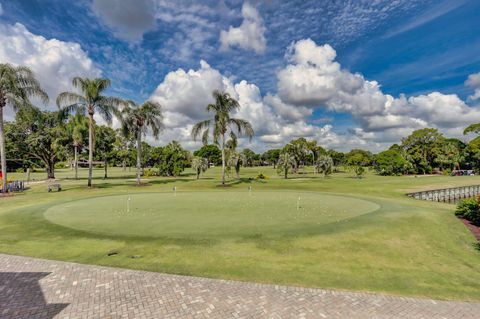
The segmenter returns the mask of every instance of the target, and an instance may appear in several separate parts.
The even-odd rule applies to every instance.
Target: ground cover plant
[[[195,170],[187,169],[178,177],[142,177],[142,187],[136,186],[136,169],[109,168],[109,178],[104,180],[102,167],[94,170],[94,188],[85,187],[89,169],[79,168],[79,179],[75,181],[75,170],[61,168],[55,172],[63,191],[47,193],[47,182],[41,181],[46,173],[31,173],[31,180],[36,179],[25,192],[2,198],[0,205],[0,252],[5,253],[153,271],[248,281],[316,287],[368,291],[446,299],[480,300],[480,252],[474,247],[475,239],[465,226],[454,216],[455,205],[414,200],[404,194],[416,190],[479,184],[480,176],[453,177],[447,176],[407,176],[385,177],[368,172],[362,179],[355,178],[355,172],[343,169],[326,177],[314,172],[314,167],[308,166],[297,171],[291,170],[286,180],[271,167],[244,167],[239,173],[239,179],[229,179],[224,187],[219,185],[220,167],[211,167],[198,178]],[[25,179],[25,173],[11,173],[12,178]],[[254,179],[260,173],[265,174],[269,179]],[[126,205],[129,196],[131,200],[128,214]]]

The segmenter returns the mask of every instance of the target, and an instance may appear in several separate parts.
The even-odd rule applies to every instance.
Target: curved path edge
[[[480,318],[480,303],[451,301],[442,301],[368,293],[339,291],[242,282],[194,277],[80,264],[0,254],[0,318],[37,318],[41,319],[58,318],[238,318],[450,318]]]

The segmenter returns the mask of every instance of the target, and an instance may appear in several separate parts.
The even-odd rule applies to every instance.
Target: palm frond
[[[67,106],[76,105],[85,105],[86,103],[84,97],[76,93],[70,92],[62,92],[57,96],[56,103],[59,108],[63,108]]]
[[[194,141],[196,141],[198,137],[202,134],[204,130],[206,130],[210,127],[211,123],[211,120],[204,120],[194,125],[191,132],[191,135]]]

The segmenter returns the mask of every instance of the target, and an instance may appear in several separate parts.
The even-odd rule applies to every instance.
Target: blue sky
[[[401,138],[401,134],[422,126],[434,126],[447,134],[458,135],[456,127],[467,123],[447,123],[442,119],[419,113],[408,117],[415,124],[383,128],[374,125],[372,112],[356,109],[356,105],[346,106],[353,98],[336,97],[304,100],[293,96],[288,89],[281,93],[279,72],[291,64],[299,66],[299,60],[292,62],[290,55],[300,52],[297,42],[309,38],[319,47],[328,43],[336,52],[336,59],[343,72],[362,75],[362,81],[377,81],[382,95],[398,99],[402,93],[408,98],[419,97],[418,101],[405,103],[393,113],[387,107],[376,112],[374,116],[401,116],[419,107],[430,108],[445,100],[444,96],[455,94],[462,103],[457,111],[474,120],[477,113],[467,114],[476,110],[476,99],[469,99],[478,86],[474,80],[470,86],[464,84],[468,77],[480,72],[480,2],[473,0],[415,1],[275,1],[164,1],[160,0],[122,1],[109,0],[79,1],[29,0],[1,0],[0,23],[5,26],[3,31],[11,42],[15,33],[11,27],[20,22],[32,35],[80,45],[80,49],[93,64],[91,68],[114,81],[110,93],[140,102],[153,96],[166,103],[166,110],[174,114],[176,103],[166,99],[164,91],[158,89],[166,75],[179,69],[199,71],[201,60],[230,81],[232,86],[244,80],[258,88],[260,98],[276,96],[294,111],[305,110],[303,117],[287,118],[274,106],[262,101],[278,119],[280,127],[291,125],[305,129],[305,134],[335,148],[346,149],[357,146],[378,149]],[[259,126],[260,135],[253,147],[259,149],[276,146],[277,140],[270,137],[276,133]],[[421,98],[437,91],[443,95],[427,106]],[[326,137],[316,127],[329,130]],[[297,135],[285,132],[284,140]],[[175,113],[167,126],[180,128],[172,123]],[[221,32],[225,32],[226,44],[222,42]],[[237,28],[236,33],[228,33],[229,28]],[[9,55],[5,52],[1,58],[9,60]],[[180,114],[189,118],[188,110]],[[318,91],[326,88],[319,84]],[[357,141],[351,145],[346,142],[353,140]],[[243,30],[242,23],[248,24]]]

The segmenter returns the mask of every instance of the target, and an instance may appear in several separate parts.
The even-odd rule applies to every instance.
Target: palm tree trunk
[[[75,174],[75,178],[77,181],[78,177],[78,147],[76,144],[74,147],[74,158]]]
[[[221,150],[222,160],[222,185],[225,185],[225,173],[226,169],[225,158],[225,137],[223,133],[222,138],[222,146]]]
[[[1,160],[2,182],[2,192],[5,193],[7,192],[7,173],[6,161],[5,140],[4,132],[3,113],[3,109],[4,109],[3,105],[0,105],[0,156]],[[0,101],[1,104],[4,101]]]
[[[94,148],[93,141],[93,113],[89,113],[89,157],[88,164],[89,168],[88,177],[88,187],[92,186],[93,166],[93,146]]]
[[[288,170],[289,169],[285,168],[284,173],[284,178],[287,179],[288,177]]]
[[[141,132],[138,132],[137,135],[137,174],[137,185],[140,185],[141,167]]]

